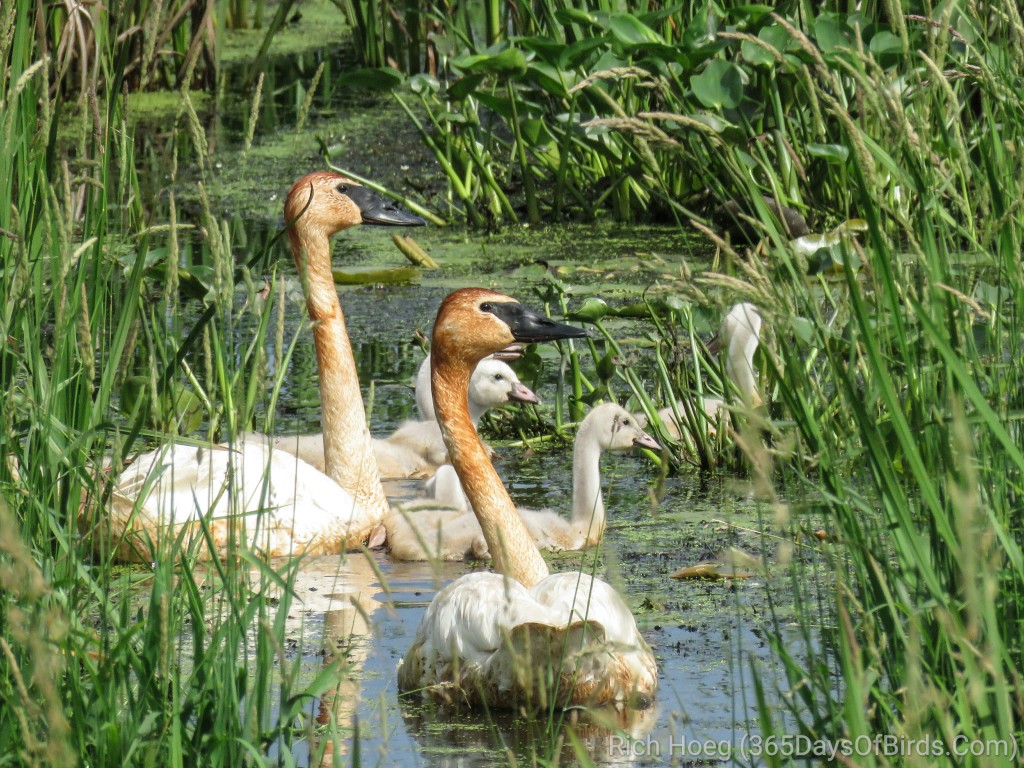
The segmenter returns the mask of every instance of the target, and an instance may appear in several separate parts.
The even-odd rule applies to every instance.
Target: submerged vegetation
[[[626,400],[647,411],[664,443],[663,472],[745,471],[785,537],[776,571],[792,588],[797,608],[772,605],[767,636],[787,677],[781,713],[763,680],[756,683],[761,734],[831,740],[936,738],[964,753],[947,758],[960,765],[1000,764],[999,740],[1024,738],[1024,521],[1024,369],[1024,87],[1024,25],[1016,2],[876,3],[693,3],[471,3],[443,7],[347,0],[343,5],[364,70],[347,77],[313,62],[300,88],[283,95],[263,66],[252,67],[241,165],[265,111],[281,108],[289,131],[302,129],[315,94],[369,85],[389,90],[442,174],[408,196],[473,227],[606,220],[668,223],[704,234],[719,270],[695,273],[687,259],[650,259],[659,276],[632,304],[579,297],[568,277],[542,269],[536,293],[551,309],[595,326],[592,340],[567,348],[553,409],[556,432],[601,399]],[[142,571],[114,568],[108,542],[80,536],[79,520],[101,521],[112,477],[145,439],[229,440],[255,423],[271,425],[296,343],[281,319],[295,292],[275,274],[273,237],[254,243],[209,202],[217,186],[210,125],[195,91],[218,100],[218,39],[230,28],[256,27],[262,66],[275,36],[297,19],[292,3],[33,3],[20,0],[0,6],[0,385],[6,405],[0,433],[0,740],[2,765],[271,764],[309,741],[313,761],[346,736],[341,718],[317,724],[306,704],[347,680],[354,655],[332,652],[315,680],[303,679],[284,630],[299,564],[267,564],[250,551],[203,574],[168,541],[167,557]],[[763,408],[744,409],[700,337],[736,300],[755,303],[765,320],[765,340],[756,356]],[[710,433],[701,417],[676,442],[655,419],[658,407],[712,391],[733,402],[731,426]],[[810,590],[802,547],[810,530],[795,497],[826,511],[824,551],[835,589]],[[153,89],[172,89],[170,137],[160,145],[136,137],[132,98]],[[761,242],[746,248],[714,226],[712,212],[734,200]],[[822,239],[790,241],[765,196],[802,212]],[[937,763],[942,759],[871,750],[857,764]],[[617,337],[616,315],[640,318],[642,339]]]

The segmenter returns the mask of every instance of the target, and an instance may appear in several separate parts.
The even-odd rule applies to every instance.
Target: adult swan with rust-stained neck
[[[352,351],[332,273],[330,236],[359,224],[420,225],[424,220],[402,211],[369,190],[336,173],[319,172],[302,177],[291,189],[284,204],[290,247],[303,281],[316,350],[323,417],[325,474],[283,451],[272,451],[264,444],[242,440],[231,446],[197,447],[173,443],[141,456],[118,479],[105,520],[120,558],[150,560],[156,555],[158,537],[186,532],[186,539],[199,535],[204,517],[217,553],[223,553],[233,535],[270,557],[302,553],[332,554],[383,536],[381,521],[388,507],[372,449]]]
[[[480,359],[515,342],[534,342],[584,336],[584,331],[543,318],[508,297],[482,289],[462,289],[448,296],[441,304],[432,335],[432,386],[435,409],[452,462],[479,521],[496,573],[471,573],[460,578],[435,595],[398,672],[399,685],[404,691],[419,690],[446,700],[460,700],[492,707],[598,706],[606,704],[645,706],[651,702],[657,686],[657,665],[624,601],[610,585],[583,572],[551,574],[489,459],[469,417],[466,393],[470,373]]]

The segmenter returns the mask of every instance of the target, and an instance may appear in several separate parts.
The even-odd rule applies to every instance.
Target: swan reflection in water
[[[475,710],[425,704],[419,699],[402,695],[400,701],[405,728],[417,741],[421,753],[433,768],[490,768],[496,765],[528,764],[577,765],[582,760],[604,766],[633,765],[644,752],[633,747],[634,743],[642,744],[657,722],[658,704],[642,710],[628,709],[619,711],[610,706],[594,709],[570,709],[547,715],[543,713],[530,717],[517,716],[506,711],[493,711],[488,714]]]

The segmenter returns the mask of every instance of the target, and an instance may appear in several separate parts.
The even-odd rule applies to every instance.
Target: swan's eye
[[[625,419],[622,421],[622,425],[627,427],[630,426],[630,421],[629,419]]]
[[[348,186],[343,183],[336,186],[336,191],[342,194],[347,194],[349,190]]]
[[[499,382],[504,380],[504,376],[499,373],[494,375],[494,380]]]
[[[478,308],[483,312],[491,312],[493,308],[492,304],[489,302],[483,302]]]

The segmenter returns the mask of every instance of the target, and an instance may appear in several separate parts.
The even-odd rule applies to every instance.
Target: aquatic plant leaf
[[[570,25],[573,24],[580,24],[594,26],[600,26],[600,20],[594,15],[584,10],[572,8],[561,8],[555,14],[555,18],[562,24]]]
[[[771,25],[762,28],[758,34],[758,38],[781,54],[793,46],[793,37],[781,25]],[[763,47],[749,41],[744,41],[741,45],[741,53],[746,60],[755,65],[771,67],[777,63],[775,55]]]
[[[690,83],[694,93],[704,106],[711,108],[733,108],[739,105],[742,100],[743,93],[744,75],[741,69],[734,64],[720,59],[713,59],[705,68],[703,72],[691,78]]]
[[[404,74],[390,67],[380,67],[378,68],[365,68],[355,70],[345,75],[345,85],[352,87],[358,87],[381,91],[389,91],[401,85],[405,80]]]
[[[579,308],[567,315],[568,318],[572,320],[593,322],[602,318],[609,312],[609,308],[607,304],[603,299],[595,297],[588,297]]]
[[[540,119],[527,119],[522,121],[521,128],[522,135],[529,143],[532,149],[536,149],[545,145],[555,142],[555,138],[548,128],[544,120]]]
[[[903,53],[903,44],[899,37],[888,31],[883,30],[874,35],[871,39],[869,45],[869,49],[877,58],[883,67],[891,67],[898,63],[899,58]]]
[[[632,15],[620,13],[614,13],[609,16],[609,29],[617,41],[628,46],[642,45],[647,43],[664,44],[664,40],[659,34]]]
[[[492,74],[492,75],[514,77],[526,73],[527,65],[526,57],[521,50],[514,48],[508,48],[496,54],[479,54],[464,56],[452,60],[451,65],[465,72]]]
[[[844,25],[840,17],[834,14],[823,14],[816,19],[814,25],[815,37],[819,47],[823,53],[835,53],[842,49],[847,49],[851,48],[851,42],[843,29]]]
[[[727,16],[741,23],[752,24],[759,22],[765,16],[776,11],[775,7],[766,5],[750,4],[727,9],[726,12]]]
[[[580,79],[575,72],[558,69],[544,62],[531,62],[528,67],[529,78],[548,94],[561,98],[568,97],[568,90],[576,84]]]
[[[715,132],[721,134],[738,128],[736,125],[720,116],[712,114],[697,114],[690,116],[692,119],[706,125]]]
[[[898,53],[902,53],[903,49],[901,39],[891,32],[882,30],[870,39],[869,50],[873,53],[877,54]]]
[[[714,44],[718,29],[718,20],[713,11],[706,5],[694,14],[693,19],[684,32],[682,40],[684,46],[692,52]]]
[[[606,382],[612,379],[616,372],[618,356],[612,351],[605,354],[598,362],[596,368],[598,376],[602,381]]]
[[[478,101],[496,114],[508,120],[512,120],[515,113],[510,99],[503,97],[496,96],[490,93],[480,92],[474,95]]]
[[[409,282],[419,276],[419,271],[416,267],[406,266],[389,268],[374,267],[357,267],[344,270],[332,270],[335,283],[346,285],[389,284]]]
[[[531,37],[516,37],[516,44],[534,53],[544,61],[550,64],[557,65],[561,56],[567,47],[564,43],[547,36],[533,36]]]
[[[426,74],[417,74],[409,80],[410,89],[416,94],[430,93],[437,94],[440,90],[440,84],[437,78],[432,75]]]
[[[462,100],[475,93],[478,86],[482,83],[486,76],[483,74],[471,74],[463,77],[457,80],[449,86],[447,93],[450,98],[457,100]]]
[[[602,37],[586,38],[564,48],[556,64],[562,68],[577,68],[589,63],[595,50],[608,45],[608,41]]]

